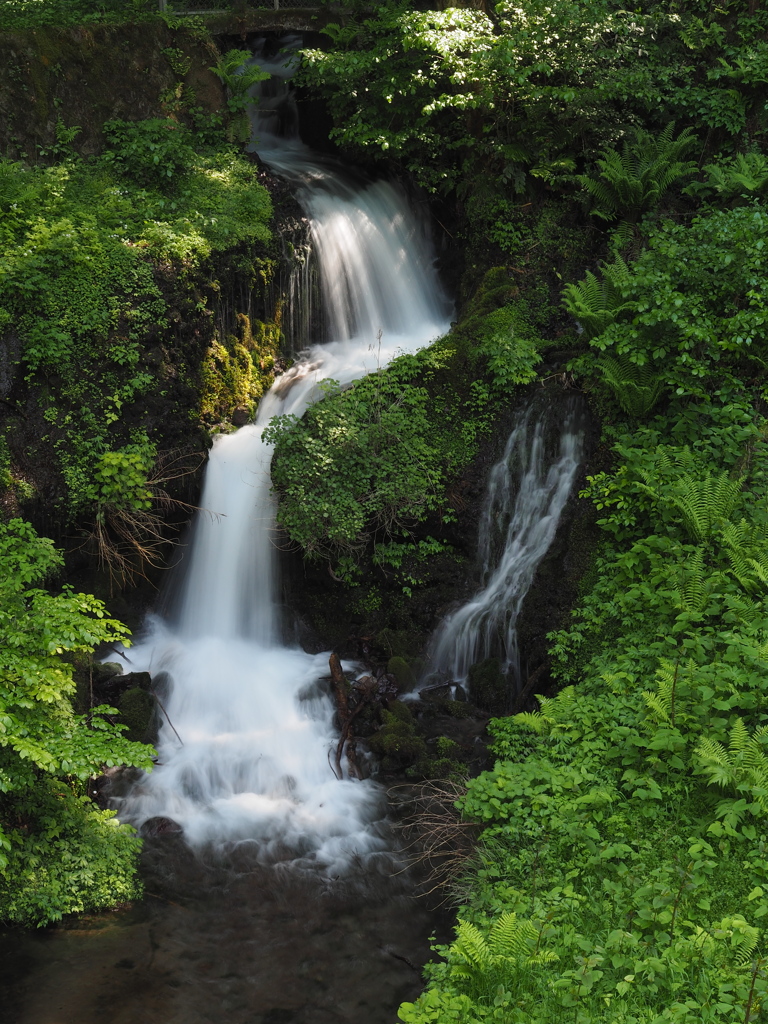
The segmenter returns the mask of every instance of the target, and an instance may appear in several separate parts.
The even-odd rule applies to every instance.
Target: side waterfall
[[[516,623],[537,569],[553,541],[582,458],[583,434],[577,400],[567,399],[538,411],[536,402],[530,405],[510,434],[503,456],[491,471],[479,529],[478,558],[482,568],[482,589],[469,601],[445,619],[434,636],[429,668],[458,683],[465,680],[472,665],[489,657],[501,656],[502,667],[519,685],[520,671]],[[547,441],[555,429],[560,437],[554,458],[547,452]]]
[[[327,318],[327,345],[311,344],[262,400],[255,423],[216,440],[210,456],[201,503],[175,597],[176,614],[169,621],[155,616],[149,636],[128,654],[134,667],[168,679],[164,705],[173,728],[165,720],[158,735],[159,766],[120,803],[120,817],[139,825],[158,815],[180,823],[191,845],[253,841],[263,859],[302,858],[322,866],[340,865],[378,845],[370,824],[381,816],[379,790],[375,783],[336,779],[328,757],[336,741],[333,702],[315,683],[328,672],[328,655],[313,656],[281,642],[274,553],[275,509],[270,490],[271,447],[262,441],[262,431],[275,414],[300,413],[319,396],[317,384],[328,377],[345,384],[378,368],[400,351],[413,352],[448,330],[449,308],[436,276],[432,251],[402,192],[387,182],[354,181],[333,162],[310,152],[275,112],[291,105],[285,87],[255,113],[258,155],[276,172],[292,180],[308,220],[319,266]],[[290,77],[290,59],[258,60],[278,81]]]

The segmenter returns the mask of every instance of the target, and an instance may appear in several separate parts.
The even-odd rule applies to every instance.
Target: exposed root
[[[81,546],[89,548],[95,552],[100,568],[108,573],[111,584],[119,588],[132,584],[137,577],[147,578],[148,568],[161,568],[167,560],[165,554],[167,545],[176,543],[166,535],[164,513],[171,509],[182,509],[190,513],[196,511],[196,507],[169,495],[165,489],[165,485],[196,472],[206,457],[205,453],[175,450],[159,454],[152,472],[147,476],[146,487],[152,494],[154,508],[145,509],[109,504],[101,505],[93,523]]]
[[[442,896],[441,905],[455,900],[458,881],[474,854],[481,827],[478,823],[463,820],[455,802],[466,793],[466,781],[435,780],[426,782],[415,788],[411,802],[412,810],[402,822],[394,824],[393,828],[398,831],[404,844],[402,848],[408,862],[405,871],[418,866],[426,873],[419,896],[428,896],[439,892]],[[394,787],[390,792],[405,788],[414,790],[414,787]]]

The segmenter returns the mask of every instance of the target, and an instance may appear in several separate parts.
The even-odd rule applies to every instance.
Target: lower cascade
[[[402,192],[388,182],[353,181],[329,159],[319,157],[275,123],[275,103],[256,124],[258,152],[267,165],[293,182],[308,219],[321,276],[327,320],[325,345],[311,344],[262,400],[255,423],[215,440],[190,544],[179,568],[171,616],[152,618],[146,638],[128,654],[133,668],[150,671],[161,690],[164,714],[157,743],[160,764],[120,801],[119,816],[139,826],[157,816],[175,820],[192,846],[254,842],[263,860],[298,859],[329,868],[380,846],[372,824],[382,816],[377,784],[336,778],[329,755],[336,742],[333,703],[316,681],[328,672],[328,655],[312,655],[282,643],[277,590],[274,501],[270,493],[271,446],[262,441],[262,431],[275,414],[300,413],[321,394],[317,384],[328,377],[343,385],[377,369],[400,352],[413,352],[448,330],[449,308],[434,271],[432,251]],[[259,62],[279,80],[289,76],[290,61]]]
[[[582,459],[584,435],[580,402],[573,396],[542,408],[537,401],[530,404],[513,428],[503,454],[490,473],[479,529],[478,558],[482,571],[482,588],[466,603],[448,616],[437,630],[431,646],[430,669],[455,682],[464,682],[472,665],[492,656],[500,656],[503,670],[510,675],[515,685],[521,684],[516,622],[537,569],[552,544]],[[556,437],[554,454],[549,447],[553,433]]]

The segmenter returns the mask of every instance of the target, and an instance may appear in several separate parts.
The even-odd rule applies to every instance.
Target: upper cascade
[[[342,866],[351,858],[381,846],[372,823],[381,817],[379,788],[373,783],[336,779],[328,755],[337,742],[332,701],[316,682],[327,671],[328,655],[313,656],[281,642],[274,500],[270,490],[271,448],[261,436],[273,415],[299,414],[323,393],[317,385],[330,378],[344,385],[387,364],[398,352],[414,352],[448,330],[449,305],[438,281],[428,237],[401,190],[386,182],[368,182],[305,147],[295,134],[295,109],[284,83],[296,60],[290,53],[270,63],[261,55],[258,62],[275,76],[254,112],[254,149],[273,171],[290,179],[309,220],[327,314],[326,343],[307,337],[305,351],[262,400],[255,423],[215,440],[189,548],[176,577],[173,617],[152,619],[147,638],[128,655],[134,666],[168,682],[158,743],[160,767],[139,782],[119,806],[120,815],[138,825],[157,815],[177,820],[192,845],[253,841],[261,857]]]

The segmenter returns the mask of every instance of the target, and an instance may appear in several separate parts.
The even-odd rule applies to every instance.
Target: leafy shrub
[[[63,563],[50,541],[38,537],[30,525],[14,519],[0,528],[0,745],[0,918],[14,922],[45,924],[69,912],[106,906],[136,894],[139,888],[134,878],[137,844],[131,827],[118,825],[112,813],[96,810],[82,791],[83,785],[105,765],[130,764],[151,769],[151,748],[125,740],[103,715],[115,709],[97,707],[88,716],[75,714],[70,701],[75,692],[72,657],[91,653],[97,645],[126,639],[126,629],[106,615],[101,601],[66,589],[57,596],[36,587]]]
[[[110,120],[104,123],[103,130],[107,143],[105,159],[114,164],[120,172],[126,174],[140,184],[151,185],[163,184],[166,179],[182,174],[196,162],[192,134],[185,126],[172,119],[153,118],[141,121]]]
[[[380,539],[380,561],[395,559],[401,565],[405,554],[398,541],[394,545],[388,542],[399,536],[408,540],[410,528],[434,512],[449,514],[444,488],[448,474],[469,461],[476,450],[478,437],[488,428],[493,408],[487,392],[480,411],[476,411],[476,392],[464,376],[452,372],[457,358],[450,338],[416,354],[399,356],[386,368],[339,392],[331,381],[323,385],[327,396],[309,408],[300,420],[292,416],[276,417],[266,432],[265,439],[277,443],[271,478],[279,496],[278,521],[310,557],[330,557],[349,579],[357,557],[374,536]],[[415,556],[426,550],[412,544]]]
[[[761,351],[768,338],[764,297],[758,285],[764,266],[764,249],[768,236],[768,213],[761,206],[741,206],[734,209],[702,212],[685,225],[666,221],[649,232],[647,247],[631,266],[620,262],[604,268],[601,280],[589,273],[584,282],[566,287],[564,303],[587,331],[591,347],[630,364],[653,367],[656,378],[678,394],[703,394],[707,384],[737,369],[741,359],[762,363]],[[591,376],[599,364],[591,355],[579,364]]]
[[[168,308],[157,282],[167,278],[172,260],[178,295],[209,268],[211,254],[247,244],[250,274],[260,262],[255,250],[269,241],[270,201],[251,164],[224,143],[191,148],[192,132],[173,122],[113,122],[114,151],[89,163],[70,159],[50,167],[28,167],[0,160],[0,331],[13,327],[21,342],[23,367],[35,383],[48,376],[46,419],[52,426],[51,457],[59,464],[67,491],[61,507],[66,519],[96,515],[100,506],[146,508],[147,495],[127,471],[132,459],[139,474],[145,473],[155,454],[145,431],[128,426],[130,409],[149,393],[166,389],[154,366],[145,362],[146,345],[169,326]],[[127,500],[120,498],[117,477],[109,495],[103,493],[115,459],[122,457]],[[244,352],[249,401],[257,381],[250,355]],[[172,182],[165,173],[170,165],[176,170]],[[198,293],[188,296],[197,304],[203,301]]]
[[[118,23],[155,20],[159,18],[157,0],[0,0],[0,28],[9,30],[49,25],[58,26],[68,26],[91,22]]]

